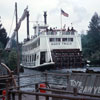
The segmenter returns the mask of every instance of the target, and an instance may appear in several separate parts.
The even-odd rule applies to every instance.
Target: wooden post
[[[10,81],[6,80],[6,100],[8,97],[8,92],[9,82]]]
[[[16,29],[17,35],[16,33],[17,43],[17,69],[18,81],[18,87],[19,87],[20,87],[20,83],[19,74],[20,62],[19,52],[19,48],[18,35],[18,29],[17,28],[18,20],[17,7],[17,3],[15,3],[15,7],[16,15]],[[18,88],[18,91],[19,89],[21,88]]]
[[[15,93],[12,93],[12,100],[15,100]]]
[[[2,50],[0,48],[0,65],[1,63],[1,58]]]
[[[66,91],[69,84],[69,75],[67,75],[67,82]]]
[[[47,83],[48,85],[47,80],[47,70],[45,73],[45,82],[47,88]]]
[[[35,84],[35,91],[38,92],[39,92],[39,88],[38,84],[39,83]]]
[[[8,100],[11,100],[10,96],[10,92],[9,91],[7,96]]]
[[[46,100],[49,100],[49,98],[50,97],[46,96]]]
[[[36,96],[36,100],[39,100],[39,96],[37,94]]]
[[[18,96],[19,99],[17,100],[22,100],[22,94],[20,92]]]
[[[77,88],[75,86],[73,89],[74,96],[77,96]]]

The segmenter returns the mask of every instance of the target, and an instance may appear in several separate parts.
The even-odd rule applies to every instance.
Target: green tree
[[[99,17],[97,13],[95,13],[91,19],[90,23],[89,24],[89,30],[87,31],[87,35],[82,35],[82,40],[83,54],[85,58],[86,59],[90,60],[92,64],[93,64],[97,65],[95,64],[100,65],[100,15]]]
[[[12,49],[10,53],[9,54],[8,61],[8,65],[11,70],[15,70],[17,67],[17,54],[15,49]]]
[[[0,49],[4,48],[3,47],[3,45],[0,41]]]
[[[89,23],[89,28],[87,36],[89,40],[90,43],[93,42],[91,43],[93,44],[89,44],[89,46],[93,51],[94,53],[98,48],[100,51],[100,45],[99,47],[100,43],[100,18],[97,13],[95,13],[91,20],[90,25]]]
[[[1,57],[1,61],[5,63],[11,70],[16,70],[17,64],[17,59],[16,46],[16,42],[13,38],[12,43],[12,50],[11,48],[10,52],[5,50],[4,49],[9,39],[7,36],[7,32],[6,32],[5,28],[2,27],[2,24],[0,24],[0,49],[2,49],[1,55],[0,55]]]
[[[5,28],[2,27],[2,24],[0,24],[0,47],[4,48],[5,47],[7,42],[9,38],[8,39],[7,34]]]

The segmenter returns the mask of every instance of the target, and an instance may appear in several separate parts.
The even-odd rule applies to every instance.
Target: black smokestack
[[[46,26],[47,22],[47,12],[45,10],[44,15],[44,23]]]
[[[27,11],[27,40],[29,40],[30,39],[29,34],[29,11]]]

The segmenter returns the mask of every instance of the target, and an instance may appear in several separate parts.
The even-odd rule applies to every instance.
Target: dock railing
[[[52,94],[51,93],[40,93],[40,92],[26,92],[26,91],[18,91],[18,90],[9,91],[9,93],[7,98],[8,98],[8,100],[16,100],[16,93],[18,97],[18,100],[23,100],[22,96],[23,97],[23,93],[25,95],[25,94],[29,96],[29,95],[34,95],[35,96],[33,100],[41,100],[41,99],[39,99],[39,96],[42,96],[46,98],[42,100],[50,100],[49,98],[52,97],[52,100],[58,100],[57,98],[59,98],[60,100],[63,100],[64,99],[65,100],[66,99],[66,100],[100,100],[100,98],[95,98],[95,97],[88,97],[88,96],[79,96],[77,95],[76,97],[75,95],[68,95],[67,93],[66,95]],[[10,95],[12,94],[12,99]],[[30,100],[32,100],[31,98]],[[50,91],[50,90],[49,90]],[[55,99],[56,98],[56,99]]]
[[[8,75],[9,76],[0,77],[0,80],[5,80],[5,83],[0,83],[1,84],[5,84],[5,88],[1,90],[6,90],[6,95],[1,95],[0,98],[7,98],[4,100],[25,100],[27,99],[23,99],[24,97],[25,96],[30,97],[30,95],[32,95],[35,97],[27,100],[57,100],[58,100],[59,97],[59,100],[96,100],[100,100],[100,95],[98,93],[99,93],[99,83],[98,85],[100,76],[99,74],[90,75],[92,74],[87,74],[83,75],[82,73],[72,74],[70,73],[66,74],[52,73],[44,72],[43,75],[44,80],[37,82],[36,82],[29,84],[20,86],[20,89],[20,90],[17,90],[18,86],[17,87],[13,87],[13,85],[11,85],[11,83],[12,77]],[[61,79],[64,76],[66,79],[65,85],[63,85],[60,83],[50,82],[49,76],[51,76],[52,75],[56,77],[60,76]],[[93,91],[91,88],[87,88],[87,89],[89,92],[91,91],[92,93],[87,93],[83,92],[86,91],[85,85],[88,85],[87,82],[87,78],[89,82],[90,79],[91,81],[91,77],[92,77],[92,81],[93,83],[89,84],[92,86],[97,85],[97,88],[92,88],[96,90]],[[35,89],[34,87],[33,91],[25,91],[21,90],[22,86],[23,87],[32,86],[30,85],[34,85]],[[20,80],[22,78],[32,77],[36,78],[42,75],[38,74],[34,74],[36,75],[28,75],[20,76]],[[78,89],[80,85],[80,81],[83,80],[85,81],[84,82],[82,81],[84,84],[84,88],[82,93],[80,93]],[[44,87],[40,87],[40,83],[41,85],[42,83],[46,84],[46,85],[45,89]],[[77,79],[75,80],[79,82],[77,84],[73,81],[70,80]],[[42,90],[46,91],[45,93],[41,93],[40,90]],[[45,98],[46,99],[42,99],[40,98],[41,96]],[[86,80],[84,80],[84,76],[86,79]],[[74,82],[74,85],[71,83]],[[93,93],[95,92],[96,93],[98,94],[95,94]],[[80,77],[79,79],[78,81],[78,77]],[[15,78],[17,79],[16,75]],[[82,83],[81,85],[83,85]],[[59,87],[60,86],[62,87]]]

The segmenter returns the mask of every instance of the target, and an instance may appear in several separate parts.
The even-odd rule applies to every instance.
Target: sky
[[[66,30],[67,28],[72,26],[77,30],[79,34],[83,31],[85,33],[88,29],[89,23],[91,20],[91,19],[95,12],[97,12],[99,16],[100,8],[100,0],[0,0],[0,10],[1,22],[6,30],[9,37],[11,36],[15,28],[15,15],[14,17],[15,2],[17,2],[18,10],[18,19],[20,19],[20,18],[23,13],[24,9],[28,6],[28,8],[30,15],[30,38],[33,34],[34,35],[33,27],[35,23],[35,21],[37,21],[41,23],[44,19],[43,18],[43,12],[46,11],[47,11],[47,23],[50,27],[54,27],[61,28],[61,9],[62,9],[67,13],[69,14],[69,17],[66,17],[62,16],[62,25],[63,27],[65,23],[66,25]],[[26,39],[26,18],[22,23],[20,28],[19,31],[19,41],[22,42],[25,37]]]

